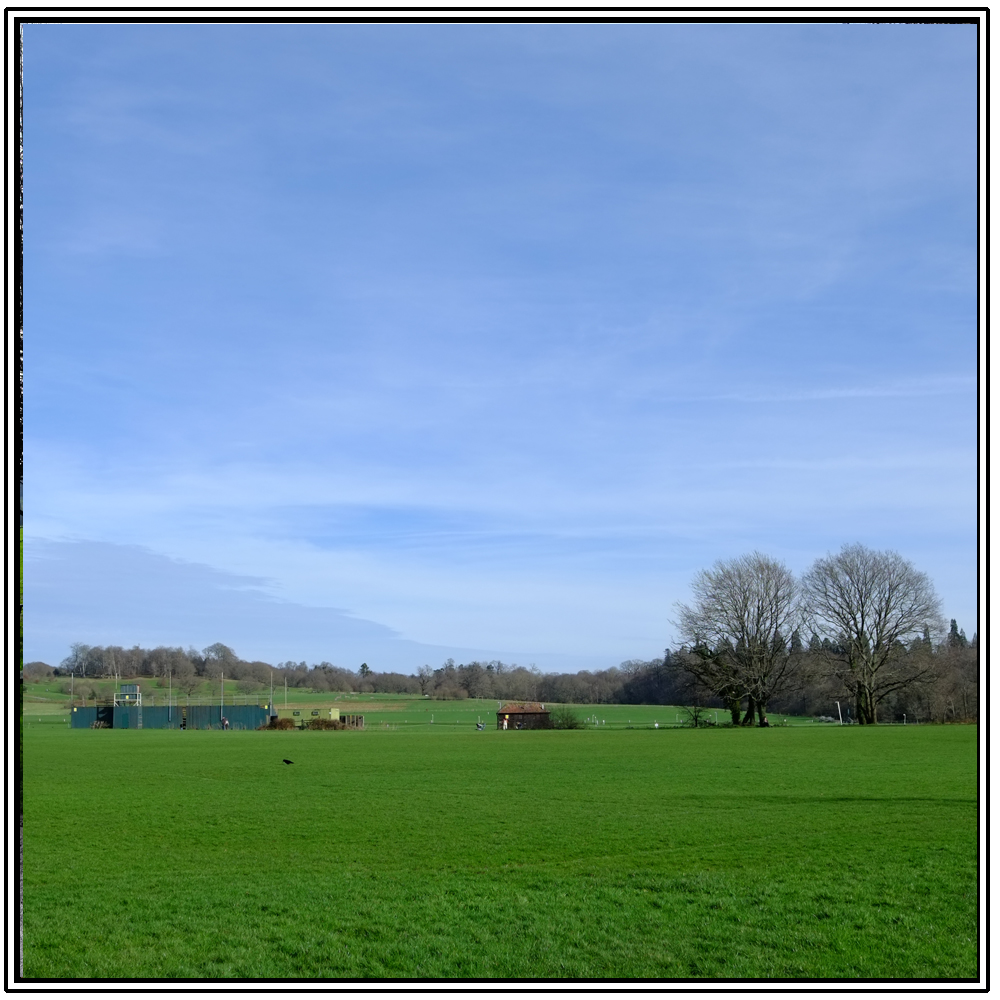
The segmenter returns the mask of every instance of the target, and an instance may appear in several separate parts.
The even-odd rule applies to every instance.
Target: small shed
[[[287,718],[292,720],[298,728],[305,728],[312,719],[323,719],[335,721],[340,721],[339,709],[326,706],[318,708],[277,708],[272,718],[282,719]]]
[[[546,729],[551,728],[550,713],[541,703],[509,703],[501,707],[497,714],[497,728],[501,730],[506,729]]]

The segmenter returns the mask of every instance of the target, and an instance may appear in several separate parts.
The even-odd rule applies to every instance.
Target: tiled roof
[[[498,715],[509,714],[548,714],[548,710],[540,703],[507,703],[499,710]]]

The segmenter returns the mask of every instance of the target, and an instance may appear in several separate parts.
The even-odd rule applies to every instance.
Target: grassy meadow
[[[977,974],[977,730],[973,727],[786,727],[758,730],[601,727],[584,731],[508,732],[437,723],[433,724],[348,732],[76,731],[49,723],[25,729],[24,772],[24,971],[26,978],[354,978],[975,978]]]

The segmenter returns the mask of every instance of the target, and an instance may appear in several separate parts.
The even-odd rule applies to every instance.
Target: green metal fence
[[[126,729],[224,729],[239,730],[257,729],[269,722],[269,708],[258,705],[230,705],[222,706],[216,705],[170,706],[74,706],[71,712],[71,728],[92,728],[96,722],[107,728]]]

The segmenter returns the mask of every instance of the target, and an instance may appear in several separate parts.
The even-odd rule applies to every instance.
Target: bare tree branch
[[[768,701],[790,681],[797,662],[789,650],[789,640],[802,621],[799,588],[792,573],[781,563],[757,552],[736,559],[718,562],[712,569],[700,572],[693,582],[694,601],[691,605],[679,604],[675,623],[688,649],[682,665],[697,681],[722,700],[738,724],[744,698],[748,699],[744,724],[753,724],[754,713],[763,724]]]
[[[930,636],[944,631],[939,600],[929,579],[894,551],[875,551],[856,543],[844,547],[840,553],[819,559],[803,578],[803,589],[813,628],[834,642],[837,674],[855,700],[856,717],[863,725],[876,723],[878,704],[887,696],[928,676],[929,671],[906,656],[905,642],[922,635]]]

